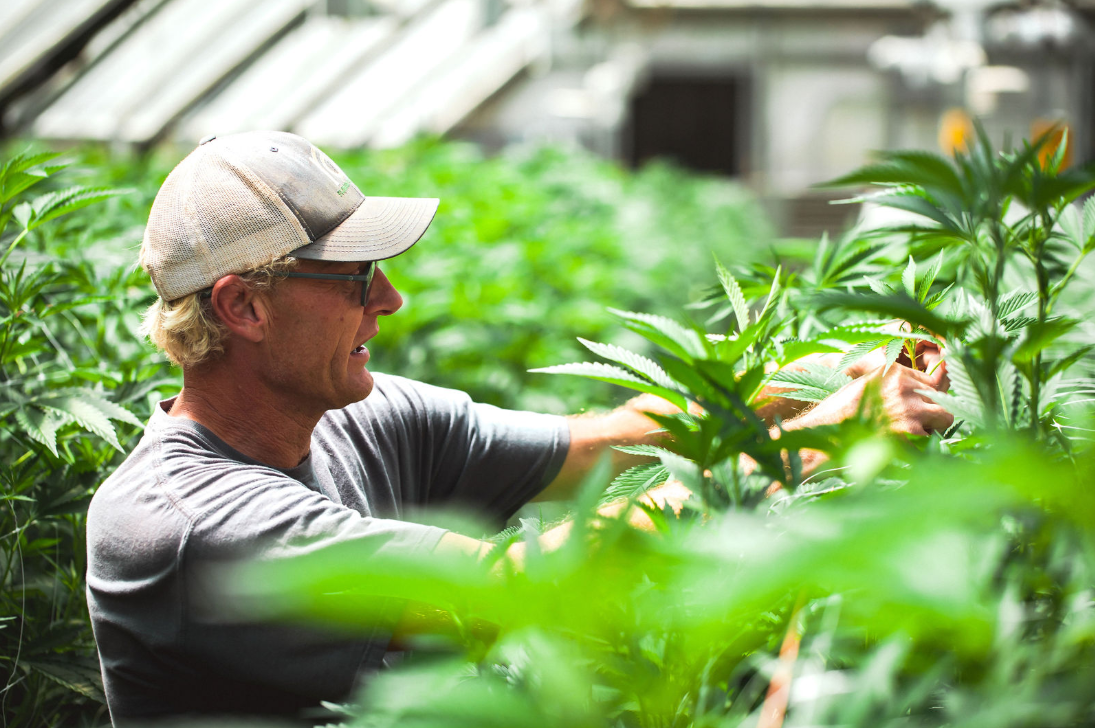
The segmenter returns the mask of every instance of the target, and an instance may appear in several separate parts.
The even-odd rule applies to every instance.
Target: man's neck
[[[323,413],[301,413],[257,383],[234,382],[209,371],[186,371],[184,375],[184,387],[172,404],[169,415],[192,420],[206,427],[236,450],[264,464],[283,469],[295,467],[308,456],[312,432]]]

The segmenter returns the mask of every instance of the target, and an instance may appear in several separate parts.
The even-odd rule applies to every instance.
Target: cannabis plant
[[[88,241],[79,227],[65,227],[66,217],[88,206],[114,200],[123,190],[55,184],[66,165],[56,162],[56,153],[18,153],[0,164],[0,481],[0,656],[4,683],[0,707],[8,727],[84,723],[103,713],[101,682],[84,599],[84,515],[93,490],[119,455],[125,441],[141,428],[149,394],[162,376],[162,365],[150,361],[117,309],[133,308],[134,271],[105,265],[86,249]],[[130,358],[118,355],[129,346]]]

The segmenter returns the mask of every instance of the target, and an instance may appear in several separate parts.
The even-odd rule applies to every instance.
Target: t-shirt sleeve
[[[424,482],[405,483],[404,500],[421,504],[455,506],[502,520],[508,518],[550,483],[562,467],[569,445],[569,427],[563,416],[508,410],[472,401],[466,393],[388,376],[384,381],[386,396],[397,403],[401,401],[414,412],[418,424]]]

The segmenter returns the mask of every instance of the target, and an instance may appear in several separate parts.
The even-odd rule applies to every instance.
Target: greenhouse
[[[0,7],[0,672],[4,726],[362,726],[693,728],[1062,727],[1095,724],[1095,323],[1095,2],[1088,0],[323,0],[9,0]]]

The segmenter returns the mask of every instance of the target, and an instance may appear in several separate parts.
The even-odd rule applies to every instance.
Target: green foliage
[[[94,488],[115,468],[157,401],[178,391],[179,375],[137,335],[140,314],[155,298],[147,276],[135,267],[136,251],[154,194],[181,154],[166,148],[138,158],[95,148],[83,150],[78,163],[57,162],[57,154],[9,151],[0,169],[0,442],[3,507],[0,511],[0,656],[5,682],[0,702],[6,726],[95,724],[106,720],[84,594],[84,516]],[[525,371],[533,363],[552,363],[579,350],[572,332],[612,335],[608,304],[671,312],[686,304],[714,249],[739,261],[771,235],[742,190],[720,181],[693,178],[669,167],[652,167],[636,176],[584,155],[548,150],[488,159],[467,146],[424,141],[399,150],[342,155],[338,161],[368,194],[442,197],[441,211],[421,246],[384,266],[407,300],[370,346],[376,368],[470,391],[476,398],[505,406],[562,411],[613,401],[615,389],[577,378],[568,386]],[[631,365],[643,366],[641,355],[625,355]]]
[[[656,528],[648,534],[594,514],[603,489],[588,487],[574,507],[573,532],[562,549],[541,554],[532,529],[523,531],[530,555],[522,572],[433,555],[377,561],[347,545],[292,561],[245,565],[222,585],[228,599],[249,612],[366,630],[375,618],[376,594],[435,604],[461,626],[440,655],[421,657],[374,679],[344,716],[347,725],[889,726],[1069,726],[1090,723],[1095,710],[1091,681],[1095,659],[1095,499],[1092,495],[1091,335],[1080,312],[1095,292],[1084,258],[1095,246],[1095,206],[1075,202],[1095,186],[1091,170],[1060,170],[1061,153],[1042,161],[1045,139],[997,154],[983,136],[970,152],[952,161],[920,152],[897,152],[836,182],[885,188],[861,198],[911,215],[895,226],[822,241],[814,258],[716,268],[717,283],[693,310],[705,323],[613,309],[622,326],[646,340],[645,348],[580,342],[602,360],[536,369],[606,381],[696,408],[656,420],[673,438],[664,446],[624,449],[652,460],[618,477],[607,493],[632,500],[670,474],[693,490],[680,516],[643,506]],[[957,416],[951,431],[918,438],[890,435],[877,417],[881,403],[868,391],[858,416],[839,424],[804,430],[770,427],[754,412],[774,386],[800,401],[816,402],[845,387],[858,365],[921,367],[920,347],[935,340],[942,344],[951,390],[926,393]],[[819,450],[829,458],[824,470],[804,479],[797,450]],[[826,356],[783,368],[810,354]]]
[[[90,216],[72,220],[63,217],[90,205],[116,204],[122,191],[78,186],[58,187],[54,179],[66,166],[51,153],[17,153],[0,166],[0,416],[0,663],[4,681],[2,711],[7,726],[74,725],[105,721],[101,680],[84,598],[84,515],[95,487],[123,457],[123,444],[138,434],[159,389],[176,384],[163,363],[151,359],[135,333],[137,311],[150,300],[141,276],[134,273],[131,261],[119,264],[115,258],[129,253],[119,242],[102,239],[118,231],[108,223],[89,224]]]

